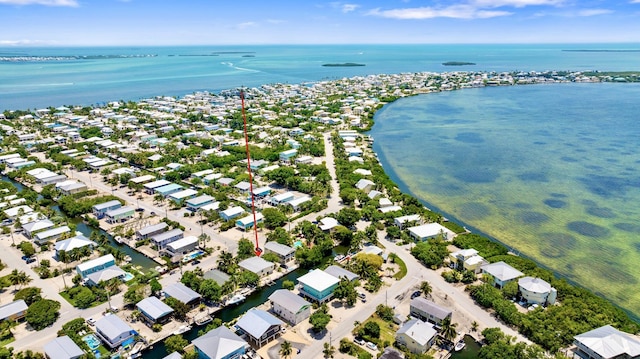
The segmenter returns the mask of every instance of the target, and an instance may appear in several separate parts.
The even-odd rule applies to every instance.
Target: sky
[[[640,0],[369,0],[329,1],[303,0],[81,0],[0,0],[0,46],[119,46],[289,44],[431,44],[452,43],[640,43]]]

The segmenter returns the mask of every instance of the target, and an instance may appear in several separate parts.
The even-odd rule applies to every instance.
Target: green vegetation
[[[317,333],[325,330],[332,317],[329,313],[327,305],[324,304],[314,312],[309,318],[309,322],[312,326],[312,330]]]
[[[402,259],[398,257],[395,253],[391,253],[389,256],[389,260],[393,263],[397,264],[399,267],[399,271],[392,276],[397,280],[399,280],[406,276],[408,270],[406,265]]]
[[[79,199],[81,198],[76,196],[83,193],[78,193],[78,194],[66,196],[62,196],[58,199],[58,203],[62,211],[70,217],[76,217],[91,212],[94,205],[106,202],[113,200],[117,200],[122,201],[119,197],[111,195],[107,195],[96,197],[85,198]]]
[[[528,359],[543,359],[548,357],[540,347],[536,345],[530,345],[520,342],[516,343],[513,337],[507,336],[498,328],[488,328],[482,331],[482,334],[485,339],[485,345],[481,347],[479,354],[478,353],[480,359],[509,359],[513,358]]]
[[[56,301],[47,299],[42,299],[28,306],[25,319],[30,326],[36,330],[40,330],[45,328],[52,324],[57,320],[59,313],[60,303]]]

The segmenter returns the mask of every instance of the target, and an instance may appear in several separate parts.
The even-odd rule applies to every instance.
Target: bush
[[[160,332],[162,329],[162,325],[157,323],[153,324],[151,328],[153,332]]]
[[[27,310],[25,318],[29,325],[36,330],[41,330],[53,324],[57,319],[59,314],[58,312],[60,308],[60,303],[56,301],[45,299],[43,299],[32,304]]]

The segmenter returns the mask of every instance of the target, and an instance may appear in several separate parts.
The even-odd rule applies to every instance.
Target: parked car
[[[412,293],[411,298],[412,299],[416,298],[417,297],[421,296],[422,292],[420,291],[416,291]]]
[[[377,345],[371,342],[366,342],[365,346],[370,349],[374,351],[377,351],[378,349]]]
[[[35,262],[36,262],[36,259],[31,257],[27,259],[26,262],[28,264]]]
[[[367,343],[361,338],[355,337],[353,341],[355,341],[353,342],[359,345],[364,345]]]
[[[22,258],[22,260],[26,261],[27,260],[31,257],[29,256],[23,255],[25,256],[20,257]]]
[[[360,299],[366,299],[366,295],[364,293],[358,292],[358,294],[357,294]]]
[[[136,208],[135,211],[140,212],[144,212],[145,210],[144,208],[138,207],[140,208]]]

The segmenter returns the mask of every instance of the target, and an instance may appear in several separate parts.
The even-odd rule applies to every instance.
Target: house
[[[281,332],[281,328],[284,324],[281,320],[266,311],[254,308],[250,308],[243,316],[239,318],[236,324],[242,331],[248,335],[249,341],[258,347],[261,347],[279,336]]]
[[[31,222],[21,225],[24,231],[24,235],[29,238],[33,238],[34,234],[54,227],[56,225],[48,219],[44,219],[37,221]]]
[[[20,299],[0,306],[0,322],[7,320],[16,321],[21,320],[26,314],[28,307],[24,300]]]
[[[421,222],[421,216],[418,214],[412,214],[394,218],[394,225],[395,225],[401,229],[403,229],[404,224],[417,224]]]
[[[437,335],[437,331],[432,324],[416,319],[411,319],[403,325],[396,333],[396,341],[407,348],[411,352],[415,354],[422,354],[427,352],[434,343]]]
[[[96,330],[96,334],[108,348],[113,349],[121,346],[126,347],[130,346],[134,343],[134,338],[138,333],[117,316],[113,314],[109,314],[96,321],[95,326]]]
[[[238,266],[244,269],[257,275],[261,278],[266,276],[272,273],[275,269],[276,264],[272,262],[267,261],[260,257],[256,256],[252,256],[238,263]]]
[[[155,194],[155,190],[171,184],[171,182],[163,179],[144,184],[145,192],[149,194]]]
[[[181,359],[183,358],[181,354],[178,352],[173,352],[164,357],[161,359]]]
[[[63,336],[56,338],[44,345],[43,349],[44,349],[45,354],[48,359],[77,359],[86,354],[85,352],[67,336]]]
[[[34,212],[32,208],[27,205],[22,205],[14,207],[4,210],[5,215],[10,219],[15,219],[16,217]]]
[[[227,221],[235,218],[245,212],[243,208],[238,206],[234,206],[220,212],[220,216],[223,220]]]
[[[447,318],[451,319],[452,315],[452,311],[450,309],[437,305],[437,304],[422,297],[416,297],[411,300],[410,305],[410,316],[428,322],[438,325]]]
[[[285,264],[290,261],[295,259],[295,249],[286,245],[273,241],[265,243],[264,247],[265,253],[273,253],[278,256],[279,260],[281,264]]]
[[[117,200],[113,200],[111,201],[106,202],[99,204],[97,204],[92,207],[92,212],[94,216],[98,219],[102,219],[105,215],[107,212],[118,209],[122,207],[122,204]]]
[[[67,226],[60,226],[62,227],[57,227],[36,233],[32,239],[40,244],[50,241],[54,241],[64,235],[71,232],[71,229]]]
[[[157,324],[155,323],[162,324],[166,323],[169,319],[174,310],[155,296],[151,296],[142,300],[136,304],[136,308],[139,310],[142,315],[142,317],[148,325]]]
[[[255,222],[254,221],[254,215],[252,214],[249,215],[245,217],[241,218],[236,221],[236,228],[240,229],[244,231],[245,231],[254,227],[254,223],[261,223],[264,219],[264,215],[261,213],[255,213]]]
[[[197,195],[198,191],[191,189],[186,189],[171,194],[169,195],[169,199],[173,201],[173,202],[177,204],[181,204],[186,200],[193,198]]]
[[[56,185],[56,189],[58,189],[62,194],[66,195],[70,195],[88,190],[88,187],[83,183],[72,180],[68,180],[70,181],[65,181],[57,183]]]
[[[292,192],[287,192],[275,195],[269,199],[269,203],[273,206],[277,206],[285,203],[294,199],[294,193]]]
[[[403,359],[405,358],[404,353],[401,352],[394,348],[390,347],[386,347],[381,355],[378,359]]]
[[[252,191],[252,192],[255,198],[260,199],[264,198],[269,195],[271,194],[272,190],[270,187],[266,186],[261,186],[263,187],[255,188]]]
[[[85,262],[77,265],[76,268],[77,273],[83,278],[86,278],[89,274],[97,272],[111,266],[115,266],[115,259],[112,254],[108,254],[101,257],[91,260]]]
[[[339,225],[339,223],[335,218],[329,217],[325,217],[320,220],[318,225],[321,230],[326,232],[327,231],[331,231],[331,230]]]
[[[249,347],[248,343],[236,334],[224,326],[220,326],[193,340],[192,342],[198,354],[198,359],[239,359],[244,356]]]
[[[298,151],[295,149],[291,149],[279,153],[279,160],[282,162],[291,162],[295,157],[296,156]]]
[[[272,307],[271,311],[286,321],[293,325],[296,325],[301,322],[310,317],[312,304],[301,297],[290,291],[285,289],[279,289],[274,292],[268,298],[271,302]]]
[[[455,233],[443,226],[438,223],[430,223],[408,228],[410,235],[417,240],[424,241],[441,235],[443,240],[449,240],[454,239]]]
[[[179,282],[165,286],[163,289],[164,294],[166,298],[172,297],[183,303],[189,307],[193,308],[199,304],[202,298],[201,295],[191,289],[183,284]]]
[[[468,248],[451,253],[450,252],[449,259],[453,267],[459,270],[468,270],[478,274],[481,270],[481,267],[485,265],[489,264],[484,258],[478,255],[478,251],[472,248]]]
[[[160,194],[161,196],[166,198],[166,197],[171,195],[171,194],[179,192],[183,190],[183,186],[177,184],[171,183],[164,186],[157,188],[153,189],[155,194]]]
[[[610,325],[606,325],[574,337],[574,343],[576,346],[576,353],[580,358],[597,359],[617,359],[622,358],[635,359],[640,358],[640,340],[636,337],[616,329]]]
[[[523,277],[518,280],[518,287],[523,299],[525,299],[527,303],[534,304],[547,305],[547,304],[554,305],[557,297],[557,290],[554,288],[547,282],[539,278],[529,277]]]
[[[496,287],[501,288],[509,282],[518,278],[524,275],[524,274],[506,263],[502,261],[490,264],[481,267],[482,274],[487,274],[491,276]]]
[[[238,189],[241,193],[247,193],[250,189],[251,185],[249,182],[245,181],[241,181],[234,186],[234,188]]]
[[[368,193],[376,187],[375,183],[370,180],[366,179],[360,179],[355,185],[356,188],[365,192],[366,193]]]
[[[215,281],[221,286],[225,283],[230,280],[230,276],[227,274],[217,269],[211,269],[203,274],[203,278],[206,279],[211,279]]]
[[[195,212],[199,210],[201,208],[209,204],[216,202],[215,198],[211,196],[207,195],[203,195],[197,197],[186,200],[186,209]]]
[[[300,283],[300,294],[304,297],[308,298],[316,302],[321,303],[327,302],[333,297],[333,292],[339,283],[339,279],[319,269],[313,269],[306,274],[298,278],[298,282]]]
[[[135,208],[130,206],[126,206],[117,209],[108,211],[105,213],[106,221],[109,223],[114,223],[126,221],[128,219],[133,217],[135,213]]]
[[[117,278],[124,280],[127,273],[122,269],[116,265],[114,265],[87,275],[85,279],[86,286],[94,286],[98,285],[102,282],[106,282],[112,279]]]
[[[197,247],[198,243],[198,238],[194,236],[188,236],[170,243],[166,246],[164,251],[171,257],[173,257],[186,254],[192,251]]]
[[[309,196],[300,196],[302,197],[294,198],[294,199],[287,202],[286,205],[291,206],[294,212],[297,212],[303,210],[302,206],[303,204],[311,201],[313,199]]]
[[[77,236],[60,241],[56,242],[54,245],[57,259],[61,251],[65,251],[67,253],[79,248],[88,247],[92,250],[98,244],[93,241],[82,235],[75,235]]]
[[[333,265],[331,265],[325,269],[324,272],[333,276],[339,279],[343,278],[343,277],[352,282],[359,279],[359,275],[356,274],[339,266]]]
[[[139,240],[143,240],[159,234],[164,232],[168,227],[167,223],[163,222],[162,222],[157,223],[157,224],[144,227],[136,231],[136,239]]]
[[[169,231],[160,233],[155,235],[151,237],[151,241],[157,248],[157,250],[161,250],[165,248],[168,244],[178,240],[184,237],[184,232],[177,228],[176,228]]]

